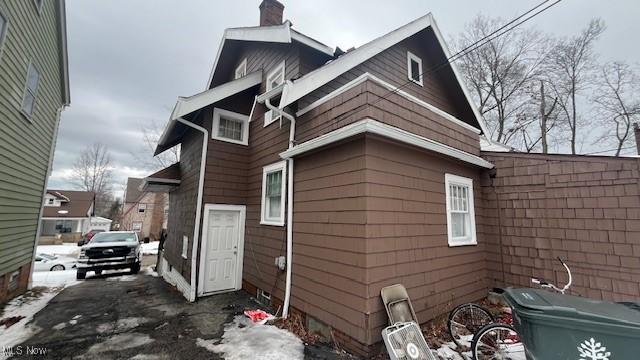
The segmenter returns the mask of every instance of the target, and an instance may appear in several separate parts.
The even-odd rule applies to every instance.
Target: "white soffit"
[[[463,161],[470,164],[489,169],[494,167],[494,165],[478,156],[466,152],[438,142],[392,126],[380,122],[373,119],[367,118],[325,134],[313,139],[300,144],[290,149],[280,153],[280,157],[284,159],[290,158],[357,135],[366,133],[377,135],[434,152]]]

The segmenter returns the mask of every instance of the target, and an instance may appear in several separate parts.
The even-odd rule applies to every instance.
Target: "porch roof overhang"
[[[194,95],[189,97],[179,97],[172,112],[169,120],[158,142],[154,155],[157,155],[167,150],[180,143],[182,136],[187,129],[186,125],[179,123],[176,119],[185,117],[201,109],[239,93],[261,84],[262,80],[262,69],[251,73],[239,79],[228,82],[216,87]]]
[[[292,148],[280,153],[280,157],[284,159],[291,158],[323,147],[346,139],[361,134],[373,134],[403,143],[438,153],[445,156],[457,159],[466,163],[480,167],[489,169],[495,167],[492,163],[485,160],[480,157],[438,142],[386,124],[370,118],[367,118],[330,132],[313,139],[300,144]]]
[[[180,167],[180,163],[177,162],[144,178],[141,183],[138,189],[144,192],[167,192],[172,190],[181,184]]]

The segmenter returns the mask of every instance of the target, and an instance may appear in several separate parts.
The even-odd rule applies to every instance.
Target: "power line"
[[[484,45],[511,31],[529,20],[561,2],[563,0],[556,0],[551,4],[537,11],[537,9],[552,0],[545,0],[517,17],[508,22],[499,28],[449,57],[442,63],[418,75],[421,81],[425,75],[432,73],[475,50]],[[335,120],[336,122],[340,121],[349,116],[366,109],[387,98],[413,82],[411,79],[383,95],[371,103],[367,103],[350,110]],[[526,18],[526,16],[535,11],[536,12]],[[524,17],[523,21],[516,22]],[[509,26],[515,23],[515,25]]]
[[[614,151],[618,150],[618,148],[611,148],[613,149],[609,149],[595,152],[586,153],[583,155],[593,155],[600,154],[612,151]],[[636,148],[636,146],[626,146],[628,147],[624,147],[620,148],[620,150],[626,150]]]

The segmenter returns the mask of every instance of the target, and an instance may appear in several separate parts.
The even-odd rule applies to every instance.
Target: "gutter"
[[[188,300],[193,303],[196,299],[196,293],[197,287],[196,282],[197,260],[196,262],[199,245],[198,239],[200,232],[200,225],[202,213],[202,202],[206,162],[206,158],[209,135],[209,132],[205,128],[183,119],[180,117],[175,120],[185,125],[202,133],[203,135],[203,140],[198,188],[197,203],[192,246],[192,256],[190,288],[190,292]]]
[[[294,161],[292,157],[285,158],[288,164],[287,183],[287,227],[286,234],[287,238],[286,269],[285,295],[284,300],[282,318],[287,318],[289,313],[292,277],[292,258],[293,218],[293,197]],[[280,94],[283,94],[290,82],[287,82],[257,97],[255,102],[264,103],[267,108],[290,121],[290,127],[288,147],[289,150],[294,147],[295,137],[296,120],[294,116],[275,106],[270,103],[270,99]]]

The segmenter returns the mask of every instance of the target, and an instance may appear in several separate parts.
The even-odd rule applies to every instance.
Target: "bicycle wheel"
[[[526,360],[524,344],[520,341],[520,337],[514,328],[508,325],[496,323],[487,325],[480,329],[473,339],[471,348],[473,360],[488,360],[493,359],[516,360]]]
[[[469,346],[475,333],[481,328],[486,325],[495,322],[493,315],[486,309],[474,303],[467,303],[458,306],[451,311],[448,320],[448,330],[451,337],[457,346]]]

